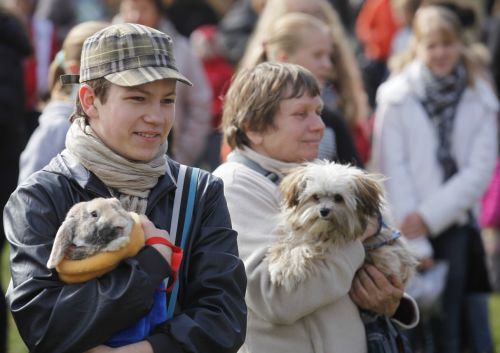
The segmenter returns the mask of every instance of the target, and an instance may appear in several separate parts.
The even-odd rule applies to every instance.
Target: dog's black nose
[[[321,210],[320,208],[320,215],[323,217],[329,216],[327,215],[330,213],[330,209],[326,208],[322,208]]]

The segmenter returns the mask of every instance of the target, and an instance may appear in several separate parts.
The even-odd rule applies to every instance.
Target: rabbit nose
[[[321,207],[320,212],[321,217],[325,217],[329,215],[330,211],[330,209],[328,208],[322,208]]]

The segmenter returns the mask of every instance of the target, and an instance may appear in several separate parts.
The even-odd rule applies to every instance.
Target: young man
[[[191,84],[176,68],[170,36],[148,27],[134,24],[121,24],[108,27],[87,39],[83,47],[79,81],[79,98],[66,143],[67,148],[46,167],[28,178],[12,195],[5,209],[4,220],[8,240],[10,244],[12,281],[7,294],[9,305],[21,335],[31,352],[182,352],[236,352],[244,340],[246,323],[246,308],[244,300],[246,281],[244,269],[237,252],[236,233],[232,230],[221,181],[205,172],[200,172],[189,237],[184,252],[185,256],[178,275],[180,288],[173,318],[158,326],[142,341],[114,349],[103,345],[110,336],[134,323],[150,310],[156,288],[170,273],[171,250],[162,244],[147,245],[134,257],[126,259],[115,269],[100,277],[83,283],[68,285],[60,281],[56,272],[48,270],[46,266],[55,235],[67,212],[76,203],[99,197],[117,197],[127,210],[141,214],[145,238],[168,237],[179,164],[166,157],[167,137],[174,122],[174,106],[176,95],[176,81]],[[64,78],[68,82],[76,82],[74,75]]]

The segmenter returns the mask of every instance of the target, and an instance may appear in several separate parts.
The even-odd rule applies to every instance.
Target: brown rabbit
[[[114,198],[97,198],[89,201],[77,203],[69,210],[65,219],[57,232],[53,246],[47,265],[49,269],[55,268],[65,257],[71,260],[78,260],[83,259],[103,251],[115,251],[126,245],[130,239],[129,237],[134,221],[132,217],[128,212],[124,210],[118,199]]]

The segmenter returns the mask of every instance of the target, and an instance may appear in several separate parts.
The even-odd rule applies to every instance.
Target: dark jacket
[[[148,312],[152,306],[154,290],[170,271],[168,264],[154,248],[147,246],[135,257],[125,260],[114,270],[97,279],[74,285],[66,285],[58,280],[57,273],[46,268],[55,234],[70,207],[76,203],[98,197],[111,197],[105,185],[94,175],[81,166],[66,150],[42,170],[32,175],[13,193],[4,211],[4,220],[7,238],[11,246],[11,264],[12,280],[7,293],[8,302],[21,335],[31,352],[64,353],[81,352],[103,343],[111,334],[132,324]],[[246,281],[243,263],[238,256],[236,234],[232,229],[221,180],[206,172],[200,172],[190,237],[185,249],[185,259],[179,273],[180,287],[174,318],[166,323],[159,331],[148,338],[155,352],[236,352],[244,340],[246,328],[246,306],[244,300]],[[165,174],[151,192],[146,214],[158,228],[169,230],[174,195],[176,187],[172,179]],[[173,176],[177,177],[179,164],[169,161]]]

